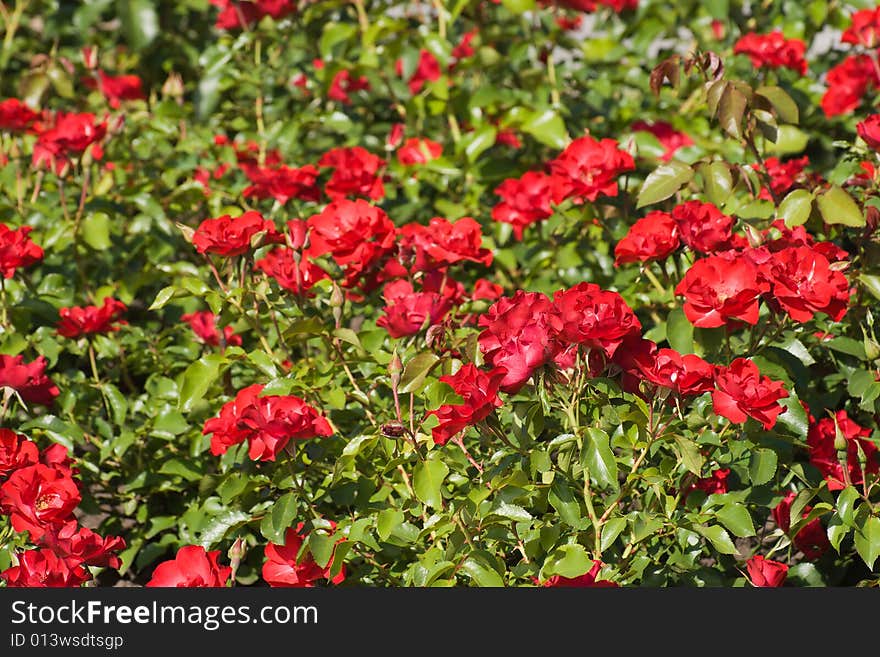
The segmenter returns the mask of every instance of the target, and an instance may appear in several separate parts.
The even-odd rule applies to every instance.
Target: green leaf
[[[158,474],[167,474],[179,476],[188,481],[197,481],[202,478],[203,473],[196,469],[192,463],[176,458],[164,462],[158,471]]]
[[[356,24],[341,22],[328,21],[325,25],[319,43],[319,50],[323,59],[328,60],[332,59],[332,50],[335,45],[344,41],[348,40],[357,33],[358,29]]]
[[[226,359],[222,356],[214,354],[209,354],[190,364],[181,376],[178,382],[180,393],[178,408],[183,412],[189,412],[197,401],[202,400],[213,382],[217,379],[220,373],[221,366],[226,364]]]
[[[490,125],[486,125],[462,138],[462,142],[464,145],[464,152],[467,159],[470,163],[476,161],[480,154],[495,144],[497,129]]]
[[[703,181],[703,188],[710,202],[718,206],[723,205],[730,196],[733,188],[733,182],[729,167],[726,163],[717,161],[700,165],[698,169]]]
[[[688,471],[700,477],[703,461],[703,457],[696,443],[682,436],[675,435],[674,438],[683,463]]]
[[[536,3],[535,0],[502,0],[503,6],[513,13],[517,14],[521,14],[527,11],[534,9]]]
[[[431,352],[422,352],[407,362],[401,375],[399,392],[404,393],[409,393],[418,392],[422,387],[429,372],[440,360],[438,356]]]
[[[228,510],[212,518],[204,527],[201,532],[199,539],[199,544],[207,550],[211,548],[224,538],[230,529],[241,526],[251,520],[251,516],[239,510]]]
[[[805,440],[808,432],[808,417],[795,391],[789,390],[789,397],[781,399],[777,402],[787,410],[778,415],[777,424],[788,430],[792,434]]]
[[[610,548],[621,533],[627,527],[627,522],[626,518],[619,517],[610,519],[602,526],[600,546],[603,552]]]
[[[857,527],[854,536],[854,541],[857,552],[862,558],[868,567],[873,570],[875,561],[880,555],[880,518],[870,516],[861,527]]]
[[[829,224],[839,224],[852,227],[862,227],[866,225],[866,220],[864,214],[850,195],[840,187],[835,185],[826,192],[818,196],[817,200],[818,208],[825,222]]]
[[[863,273],[858,276],[859,281],[876,299],[880,300],[880,276]]]
[[[855,502],[859,500],[859,492],[853,487],[848,485],[839,495],[837,501],[837,513],[842,522],[848,526],[852,526],[854,521]]]
[[[677,307],[669,312],[667,317],[666,338],[671,348],[683,354],[690,354],[694,353],[694,327],[685,315],[682,309]]]
[[[400,526],[404,521],[405,517],[403,512],[397,509],[383,509],[377,516],[377,530],[380,540],[386,541],[396,528]]]
[[[737,503],[725,504],[722,508],[715,512],[716,516],[721,523],[736,536],[741,537],[755,536],[755,531],[752,519],[748,510],[744,505]]]
[[[312,530],[309,534],[307,541],[309,550],[318,566],[322,568],[326,567],[333,555],[333,552],[336,542],[334,538],[316,530]]]
[[[117,387],[109,383],[101,383],[101,390],[111,409],[114,423],[120,428],[124,426],[126,416],[128,408],[128,402],[126,398]]]
[[[799,113],[797,105],[788,93],[778,86],[762,86],[755,90],[755,94],[764,98],[771,104],[777,115],[782,121],[792,124],[797,124],[799,120]]]
[[[151,0],[118,0],[118,11],[124,34],[127,41],[134,50],[141,50],[150,44],[159,33],[159,19],[155,8]]]
[[[497,498],[493,504],[489,513],[493,515],[497,515],[518,522],[528,522],[534,519],[532,515],[522,507],[514,504],[503,501],[501,498]]]
[[[553,482],[548,496],[548,500],[551,505],[557,512],[562,520],[572,528],[579,529],[583,527],[587,521],[582,518],[580,505],[571,489],[564,481],[559,478],[555,478]]]
[[[482,550],[478,550],[471,553],[462,564],[461,571],[468,575],[479,587],[504,587],[504,581],[495,568],[493,564],[495,560],[491,554]]]
[[[745,95],[733,84],[727,84],[723,92],[719,103],[718,110],[719,122],[723,130],[730,136],[738,139],[742,137],[741,125],[748,101]]]
[[[637,209],[669,198],[694,178],[694,170],[688,165],[676,160],[671,161],[660,165],[648,175],[639,192],[637,204]]]
[[[276,500],[271,508],[271,512],[267,513],[261,526],[261,534],[269,541],[276,544],[284,544],[286,532],[294,523],[298,515],[298,495],[293,492],[288,492]]]
[[[163,307],[172,299],[176,291],[176,287],[172,285],[173,286],[167,286],[161,289],[154,301],[148,309],[150,311],[161,309]]]
[[[725,529],[719,525],[714,525],[709,527],[697,526],[694,527],[695,530],[710,541],[715,548],[717,550],[723,554],[728,554],[733,555],[738,553],[729,535]]]
[[[618,486],[618,469],[615,457],[610,445],[610,439],[607,433],[599,429],[591,427],[586,430],[583,459],[590,472],[590,477],[603,487],[610,487],[616,490]]]
[[[749,459],[749,476],[752,484],[757,486],[766,484],[770,481],[776,472],[778,459],[776,454],[773,450],[762,448],[757,448],[751,452]]]
[[[574,578],[586,573],[593,567],[594,563],[587,553],[584,547],[578,544],[567,544],[556,550],[549,558],[542,570],[542,574],[546,577],[557,575],[568,578]]]
[[[449,471],[448,466],[442,461],[436,458],[419,463],[415,468],[413,476],[413,488],[416,495],[425,505],[437,509],[442,508],[442,495],[441,490],[443,482]]]
[[[102,251],[110,248],[112,245],[110,238],[110,219],[108,215],[102,212],[88,214],[82,221],[81,229],[83,238],[87,244],[95,250]]]
[[[544,110],[536,110],[521,126],[522,131],[526,132],[542,143],[553,148],[560,149],[564,148],[570,139],[562,118],[552,109]]]
[[[777,213],[778,217],[784,219],[786,226],[790,228],[805,224],[811,214],[814,197],[811,192],[803,189],[797,189],[788,194],[780,203]]]

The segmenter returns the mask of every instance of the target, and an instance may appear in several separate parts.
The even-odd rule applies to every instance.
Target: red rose
[[[384,315],[377,320],[377,326],[385,328],[393,339],[418,334],[426,324],[429,326],[439,323],[449,311],[451,303],[439,293],[426,291],[420,292],[415,292],[411,283],[406,280],[397,280],[387,284],[383,292],[383,297],[387,304],[383,309]]]
[[[55,118],[53,126],[40,134],[33,150],[32,163],[35,168],[39,168],[45,163],[52,167],[59,174],[67,165],[69,155],[81,155],[90,145],[99,143],[105,136],[107,129],[106,121],[96,124],[95,114],[87,113],[58,113]]]
[[[209,0],[211,4],[220,8],[220,12],[216,20],[215,27],[222,30],[229,30],[242,28],[258,22],[268,15],[277,20],[296,11],[296,2],[292,0],[255,0],[251,1],[239,0]]]
[[[746,563],[749,578],[754,586],[759,587],[778,587],[782,586],[787,574],[788,566],[779,562],[774,561],[767,559],[760,555],[755,555],[749,559]]]
[[[668,213],[660,211],[652,211],[632,225],[627,235],[615,245],[615,264],[619,265],[633,262],[645,262],[653,260],[662,260],[666,258],[677,249],[680,243],[678,224]]]
[[[335,584],[340,584],[345,578],[345,570],[344,565],[336,576],[331,577],[332,556],[326,567],[322,568],[315,562],[311,553],[306,553],[301,559],[299,556],[305,537],[303,533],[304,523],[300,522],[295,528],[289,528],[286,532],[284,545],[279,545],[272,543],[267,544],[265,551],[266,560],[262,569],[262,578],[272,587],[313,587],[315,582],[323,579]],[[331,528],[335,529],[336,524],[331,522]]]
[[[479,346],[487,361],[495,368],[504,368],[506,373],[500,384],[500,390],[512,393],[518,391],[534,371],[553,358],[557,348],[553,339],[559,327],[559,321],[552,302],[544,294],[518,290],[512,298],[500,298],[477,322],[483,329],[478,338]]]
[[[113,109],[119,109],[122,100],[145,100],[146,97],[142,87],[142,80],[136,75],[110,76],[103,71],[99,70],[97,74],[98,80],[87,78],[85,82],[90,89],[99,88],[101,92]]]
[[[687,492],[695,490],[699,490],[703,492],[707,495],[718,494],[726,494],[728,491],[727,479],[730,474],[730,469],[722,469],[720,468],[713,471],[709,477],[699,479],[688,487]]]
[[[483,278],[479,278],[474,285],[474,290],[471,296],[471,300],[479,300],[483,299],[488,300],[496,300],[502,296],[504,291],[502,286],[491,282]]]
[[[475,53],[475,49],[471,44],[473,40],[480,32],[476,28],[462,35],[461,41],[452,49],[451,53],[452,57],[458,60],[464,59],[473,56]]]
[[[576,203],[587,201],[595,202],[599,195],[616,196],[618,192],[617,178],[623,173],[635,169],[633,157],[625,151],[619,149],[616,141],[612,139],[604,139],[597,141],[588,135],[571,142],[557,158],[549,163],[552,175],[552,196],[555,203],[571,198]]]
[[[695,200],[686,202],[674,208],[671,216],[678,224],[682,241],[693,250],[702,253],[713,253],[731,248],[734,243],[734,237],[732,233],[733,219],[729,216],[725,215],[713,204]]]
[[[492,262],[493,256],[489,250],[482,248],[482,235],[480,226],[472,217],[463,217],[454,222],[438,217],[433,217],[427,226],[413,223],[403,226],[400,232],[400,248],[402,252],[414,252],[414,267],[416,271],[427,271],[466,260],[489,266]]]
[[[857,133],[866,143],[871,149],[880,150],[880,114],[873,114],[857,124]]]
[[[102,537],[86,527],[79,527],[76,520],[70,520],[46,533],[41,540],[41,543],[51,549],[54,553],[68,562],[89,566],[119,568],[121,564],[121,560],[115,553],[125,549],[126,544],[123,538],[114,536]]]
[[[250,434],[247,430],[238,426],[238,421],[245,408],[249,407],[263,389],[263,384],[254,384],[239,391],[233,400],[224,404],[216,418],[209,419],[205,424],[203,430],[204,435],[212,434],[210,449],[212,454],[216,456],[226,453],[229,448],[245,441]]]
[[[326,194],[334,201],[342,199],[348,196],[364,196],[373,200],[380,200],[385,194],[382,178],[377,172],[386,165],[385,161],[361,147],[341,147],[332,149],[323,155],[319,162],[319,166],[333,168],[333,172],[325,187]]]
[[[695,396],[714,390],[714,367],[700,357],[693,354],[683,355],[673,349],[663,348],[645,358],[636,358],[637,375],[655,385],[669,389],[682,396]]]
[[[0,388],[7,387],[14,389],[24,402],[49,406],[59,394],[59,390],[45,374],[47,363],[46,359],[41,356],[27,365],[22,356],[0,355]]]
[[[312,288],[317,281],[327,278],[327,273],[317,265],[310,261],[306,253],[301,253],[298,266],[295,257],[298,250],[284,247],[276,247],[270,251],[261,259],[254,262],[254,269],[262,272],[274,279],[281,287],[297,294],[301,294]]]
[[[807,559],[812,560],[820,558],[831,545],[819,518],[814,518],[800,529],[793,540],[795,547],[803,552]],[[790,532],[791,525],[790,520],[792,503],[798,494],[791,490],[787,495],[772,511],[772,516],[778,527],[787,534]],[[807,518],[812,507],[807,505],[802,512],[802,518]]]
[[[773,258],[764,269],[771,281],[773,297],[792,318],[799,322],[805,322],[811,320],[816,312],[823,312],[835,321],[840,321],[847,311],[850,295],[849,283],[844,275],[839,271],[831,269],[830,263],[826,257],[807,246],[784,248],[773,254]]]
[[[258,396],[262,389],[262,385],[253,385],[240,391],[235,399],[222,407],[219,417],[207,421],[202,434],[213,433],[211,444],[212,454],[218,455],[226,452],[229,447],[247,440],[249,444],[249,457],[254,460],[274,461],[277,455],[291,439],[304,439],[332,435],[333,431],[327,420],[303,400],[294,396],[271,395],[263,397]]]
[[[872,9],[864,9],[855,12],[851,18],[851,25],[843,32],[842,39],[843,42],[863,46],[869,49],[876,49],[880,43],[880,7]]]
[[[23,226],[17,229],[10,229],[6,224],[0,223],[0,275],[7,279],[14,277],[16,269],[29,266],[42,260],[44,254],[43,249],[28,238],[32,228],[28,226]]]
[[[462,366],[455,374],[442,376],[439,380],[451,386],[457,395],[462,397],[462,404],[444,404],[435,410],[429,411],[426,415],[436,415],[440,423],[432,429],[433,440],[436,445],[443,445],[451,438],[468,427],[474,425],[493,413],[495,408],[502,406],[502,402],[498,397],[499,385],[507,372],[500,367],[484,373],[470,362]]]
[[[248,211],[234,218],[229,215],[204,220],[194,232],[192,242],[198,253],[215,253],[224,257],[238,256],[256,247],[255,240],[260,239],[259,244],[284,242],[284,238],[277,231],[273,222],[264,218],[258,211]]]
[[[68,520],[81,499],[78,485],[67,472],[41,464],[36,464],[14,470],[0,489],[0,510],[11,516],[11,522],[14,529],[19,532],[29,531],[31,541],[37,540],[53,526],[57,526]]]
[[[776,157],[765,158],[763,167],[771,181],[772,192],[780,197],[789,191],[796,183],[797,179],[806,177],[804,171],[809,162],[808,156],[789,160],[783,163]],[[768,188],[761,188],[758,197],[765,200],[772,200],[772,196]],[[761,165],[755,165],[755,169],[760,169]],[[803,182],[810,182],[806,178]]]
[[[442,155],[443,148],[441,144],[426,138],[410,138],[401,146],[397,153],[397,157],[399,162],[404,165],[409,165],[422,164],[438,158]]]
[[[441,76],[441,70],[438,60],[427,50],[421,48],[418,62],[416,68],[408,81],[410,92],[414,95],[420,92],[426,82],[431,81],[436,81]],[[403,76],[403,60],[397,60],[395,67],[395,71],[398,76]]]
[[[621,13],[626,10],[635,10],[638,6],[638,0],[556,0],[560,5],[575,10],[589,13],[597,11],[599,7],[608,7],[612,9],[617,13]]]
[[[394,246],[396,230],[394,225],[383,210],[362,200],[351,201],[343,199],[329,204],[324,210],[308,219],[308,225],[311,230],[308,254],[317,256],[329,253],[340,266],[346,267],[346,285],[354,285],[362,274],[377,266],[383,258],[389,254]]]
[[[812,418],[807,438],[810,461],[824,476],[829,490],[841,490],[846,487],[847,478],[851,484],[856,485],[863,483],[862,470],[859,457],[859,446],[866,460],[865,469],[868,473],[874,474],[880,471],[880,459],[877,454],[878,450],[874,443],[867,439],[871,434],[871,430],[860,426],[850,418],[845,410],[840,410],[832,417],[825,417],[815,423]],[[846,473],[844,473],[838,451],[846,453]],[[839,450],[835,444],[838,435],[846,442],[844,448]]]
[[[128,323],[119,318],[127,309],[126,304],[110,297],[105,298],[101,307],[92,306],[63,308],[59,310],[60,319],[57,325],[57,333],[65,337],[74,338],[86,335],[99,334],[118,331],[119,327],[113,323],[123,324]]]
[[[785,67],[798,72],[802,75],[806,74],[808,66],[804,58],[806,46],[802,40],[796,39],[786,39],[781,31],[775,31],[768,34],[761,35],[754,33],[746,34],[739,39],[734,46],[734,53],[748,55],[754,67],[759,68],[763,67],[778,68]]]
[[[91,580],[91,574],[80,565],[76,563],[72,564],[49,549],[42,548],[29,550],[17,556],[19,564],[0,573],[0,578],[4,579],[8,587],[36,588],[57,587],[78,587],[85,582]]]
[[[588,573],[572,578],[565,577],[560,575],[554,575],[542,583],[535,579],[535,583],[543,587],[593,587],[616,588],[620,586],[613,582],[606,580],[595,581],[603,562],[596,560]]]
[[[405,124],[401,123],[395,123],[390,130],[385,143],[386,150],[393,150],[400,146],[403,140],[405,129]]]
[[[541,172],[528,172],[519,178],[507,179],[495,189],[495,193],[503,200],[492,209],[492,218],[497,221],[511,224],[517,241],[522,239],[523,229],[527,226],[550,217],[554,213],[551,204],[551,177]]]
[[[665,149],[660,159],[665,162],[671,160],[678,149],[689,146],[694,144],[693,140],[686,134],[675,130],[671,124],[661,121],[657,121],[650,123],[640,120],[633,123],[631,127],[632,132],[641,131],[647,132],[655,136],[660,144]]]
[[[697,327],[708,328],[722,326],[731,319],[739,319],[754,325],[758,321],[760,295],[769,287],[759,276],[757,268],[749,259],[730,254],[708,256],[696,261],[676,287],[675,293],[685,298],[683,309],[689,321]]]
[[[36,121],[40,118],[40,114],[29,107],[26,104],[15,98],[10,98],[0,102],[0,131],[9,132],[24,132],[30,129]]]
[[[772,380],[761,375],[757,365],[745,358],[737,358],[727,367],[719,367],[716,372],[715,381],[717,388],[712,394],[714,412],[736,424],[744,423],[749,416],[761,422],[765,430],[769,430],[775,425],[778,415],[786,410],[777,401],[789,396],[782,382]]]
[[[214,315],[211,311],[198,311],[193,313],[185,314],[181,317],[181,320],[188,323],[197,337],[206,344],[213,346],[220,346],[220,333],[218,332],[217,321],[218,317]],[[226,326],[223,330],[223,342],[224,346],[240,346],[242,343],[241,337],[234,334],[234,329],[230,326]]]
[[[567,290],[559,290],[554,294],[553,305],[559,321],[558,337],[565,343],[576,345],[583,345],[590,349],[601,349],[611,358],[620,344],[627,336],[640,332],[642,326],[634,313],[618,293],[604,290],[595,284],[583,282]]]
[[[39,459],[39,451],[35,443],[9,429],[0,428],[0,480],[18,469],[36,464]]]
[[[346,70],[340,70],[335,75],[331,83],[328,93],[328,98],[339,101],[345,104],[351,104],[351,98],[349,94],[363,90],[369,90],[370,86],[369,82],[365,76],[352,77],[350,71]]]
[[[245,172],[252,184],[243,190],[242,195],[246,198],[257,198],[261,199],[272,198],[282,205],[287,203],[292,198],[300,199],[305,201],[318,202],[321,197],[321,191],[317,184],[317,180],[319,173],[318,169],[312,165],[306,165],[300,168],[295,168],[282,165],[277,168],[248,167]]]
[[[155,569],[150,580],[145,586],[150,587],[190,587],[213,588],[225,587],[231,573],[231,568],[227,566],[221,566],[218,562],[220,550],[208,552],[201,546],[185,546],[180,548],[174,559],[160,563]]]
[[[831,68],[826,75],[826,83],[828,88],[821,101],[822,108],[827,117],[831,117],[851,112],[858,107],[869,88],[880,86],[880,81],[871,56],[866,54],[848,56],[843,62]]]

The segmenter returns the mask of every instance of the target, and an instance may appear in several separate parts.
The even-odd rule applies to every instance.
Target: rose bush
[[[0,578],[5,586],[145,585],[150,586],[876,586],[880,538],[880,348],[874,324],[880,296],[880,179],[878,175],[879,11],[863,2],[768,3],[490,0],[389,3],[361,0],[137,0],[78,3],[24,0],[2,5],[0,116]]]

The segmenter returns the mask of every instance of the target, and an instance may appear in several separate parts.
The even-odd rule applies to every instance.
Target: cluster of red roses
[[[635,169],[635,164],[631,155],[618,147],[618,143],[612,139],[596,140],[588,135],[572,141],[557,158],[549,162],[546,171],[530,171],[517,178],[506,179],[494,192],[503,200],[492,209],[493,220],[511,224],[516,238],[521,240],[524,227],[551,217],[553,211],[552,204],[559,204],[567,200],[579,205],[587,201],[594,202],[601,195],[612,197],[618,194],[618,178],[622,173]]]
[[[10,517],[12,528],[18,532],[28,532],[29,541],[37,547],[17,555],[18,564],[0,573],[0,577],[11,587],[50,587],[77,586],[93,578],[88,566],[119,568],[120,561],[116,553],[126,546],[121,537],[102,537],[86,527],[80,527],[73,514],[81,498],[75,471],[63,445],[55,444],[41,452],[33,441],[8,429],[0,429],[0,513]]]
[[[767,67],[772,68],[788,68],[803,75],[807,73],[808,65],[805,59],[806,45],[801,39],[786,39],[781,31],[776,31],[766,34],[749,33],[742,36],[734,45],[734,53],[747,55],[755,68]]]
[[[210,0],[210,3],[220,9],[215,25],[219,29],[223,30],[244,29],[268,16],[277,20],[295,12],[297,7],[295,0]]]
[[[786,312],[794,321],[807,322],[820,311],[838,322],[846,312],[850,296],[849,284],[841,270],[847,266],[848,254],[831,242],[816,242],[801,226],[789,230],[781,220],[762,233],[752,233],[752,245],[745,237],[732,233],[733,218],[724,214],[709,202],[689,201],[678,206],[670,213],[655,210],[637,221],[615,248],[616,264],[666,259],[683,243],[696,252],[710,255],[695,261],[674,290],[684,298],[683,312],[695,326],[706,328],[723,326],[735,319],[755,325],[759,315],[759,303],[763,299],[774,312]]]
[[[657,345],[641,336],[641,324],[631,309],[618,294],[585,282],[566,290],[557,291],[552,300],[543,294],[518,291],[513,296],[500,299],[478,321],[483,329],[478,339],[480,349],[492,370],[483,373],[471,365],[465,365],[453,375],[442,377],[462,399],[462,404],[444,405],[433,412],[441,422],[433,429],[434,442],[443,444],[467,427],[484,419],[500,405],[498,392],[516,393],[540,368],[551,364],[561,371],[583,366],[592,376],[619,374],[623,388],[636,394],[651,395],[660,388],[670,391],[679,399],[711,392],[715,412],[735,423],[743,423],[751,416],[769,430],[784,409],[777,401],[788,396],[781,383],[762,376],[754,362],[740,357],[726,367],[712,365],[696,355],[683,355],[672,349],[658,349]]]
[[[324,579],[333,584],[340,584],[345,578],[345,567],[341,567],[336,575],[332,575],[332,558],[326,567],[320,567],[309,552],[302,553],[305,540],[304,523],[300,522],[296,527],[289,528],[286,532],[284,544],[268,543],[265,549],[265,561],[262,570],[262,578],[272,587],[313,587],[317,581]],[[219,564],[220,550],[206,552],[203,547],[190,545],[179,549],[174,559],[159,563],[146,587],[185,587],[189,588],[226,587],[234,568]],[[335,530],[336,524],[330,521],[330,529]]]
[[[843,32],[842,41],[868,51],[849,55],[840,63],[829,70],[826,76],[826,83],[828,88],[821,101],[821,106],[826,116],[831,117],[851,112],[859,106],[868,91],[880,87],[880,77],[877,64],[880,29],[880,8],[860,10],[854,13],[849,27]]]

